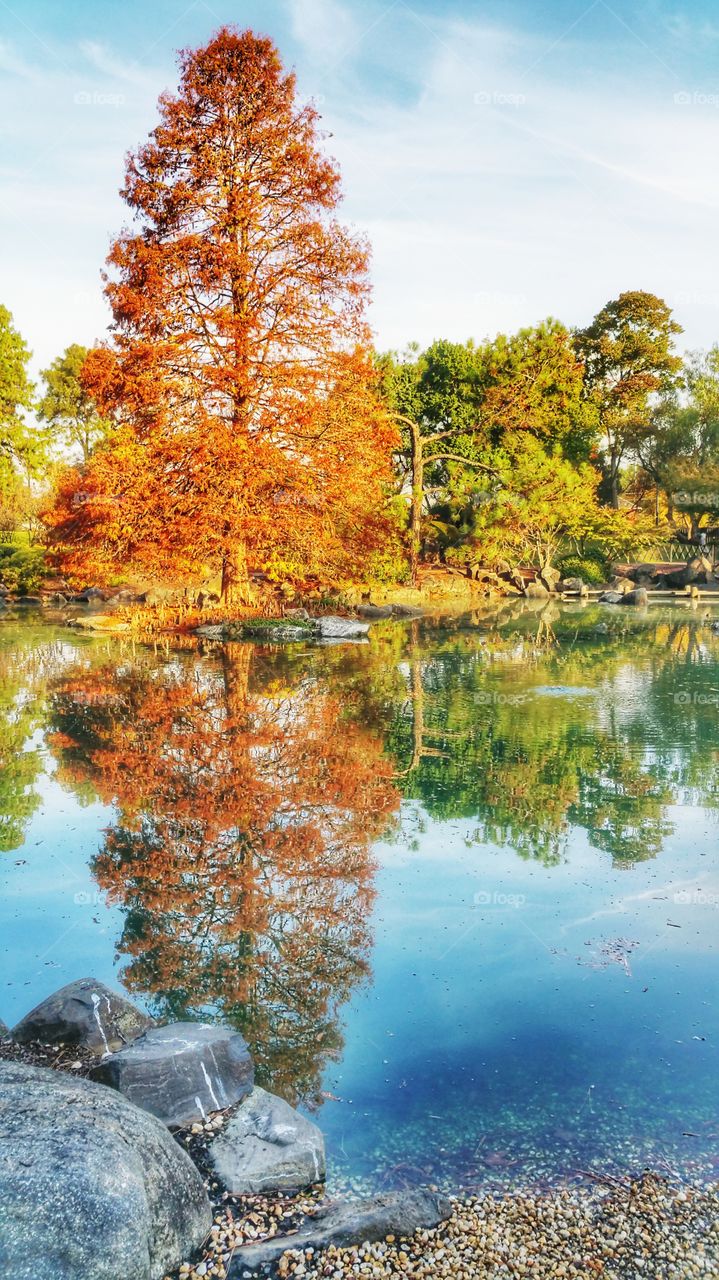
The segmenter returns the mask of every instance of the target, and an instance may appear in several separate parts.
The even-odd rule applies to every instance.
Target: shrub
[[[38,547],[21,547],[3,543],[0,547],[0,580],[11,591],[18,594],[32,594],[39,589],[47,572],[45,553],[43,549]]]
[[[609,567],[605,559],[598,554],[583,556],[572,556],[561,559],[557,567],[564,578],[578,577],[588,585],[601,585],[606,582],[609,575]]]

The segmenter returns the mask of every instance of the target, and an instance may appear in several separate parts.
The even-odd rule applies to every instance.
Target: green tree
[[[28,365],[31,354],[20,334],[14,326],[12,315],[6,307],[0,305],[0,503],[6,510],[16,502],[19,484],[18,469],[22,467],[29,471],[36,469],[42,454],[42,436],[29,426],[23,414],[33,408],[34,386],[28,374]]]
[[[401,446],[398,456],[402,480],[410,486],[409,536],[411,582],[416,585],[422,541],[422,515],[428,489],[446,481],[446,467],[450,462],[489,474],[491,469],[478,455],[476,445],[480,419],[477,350],[471,342],[462,344],[439,340],[422,352],[413,343],[401,357],[392,352],[379,359],[385,397],[401,432]]]
[[[38,406],[38,417],[49,424],[63,444],[73,449],[80,448],[83,462],[87,462],[94,448],[107,434],[109,421],[100,414],[95,401],[82,382],[82,371],[88,355],[88,349],[80,344],[72,344],[41,373],[46,388]]]
[[[482,387],[481,408],[483,427],[495,444],[499,444],[507,431],[527,431],[541,441],[561,448],[565,456],[578,462],[589,461],[596,435],[597,424],[595,406],[584,394],[584,370],[566,327],[550,317],[539,325],[521,330],[509,337],[502,334],[479,351],[479,377]]]
[[[630,291],[607,303],[586,329],[578,331],[575,336],[576,349],[584,363],[586,395],[596,408],[602,440],[602,462],[609,501],[615,509],[619,507],[620,475],[625,458],[631,453],[634,439],[650,416],[652,397],[675,386],[682,361],[673,351],[674,338],[682,331],[665,302],[656,296],[643,291]]]
[[[551,565],[561,545],[568,540],[578,543],[590,535],[599,516],[597,496],[598,473],[587,464],[577,466],[563,457],[560,452],[551,452],[527,432],[516,431],[506,435],[502,447],[491,454],[496,479],[495,488],[477,508],[472,538],[467,554],[495,560],[507,558],[516,562],[534,564],[541,572]]]

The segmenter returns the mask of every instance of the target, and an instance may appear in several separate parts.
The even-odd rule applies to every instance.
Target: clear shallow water
[[[263,1082],[315,1112],[326,1134],[335,1183],[382,1186],[430,1180],[452,1187],[554,1181],[583,1171],[652,1167],[713,1179],[719,1170],[717,978],[719,925],[719,640],[699,611],[653,612],[645,619],[623,611],[512,607],[495,619],[376,626],[369,646],[157,648],[83,637],[28,620],[0,622],[0,1014],[10,1025],[60,984],[90,973],[122,985],[160,1017],[220,1017],[236,1024],[252,1043]]]

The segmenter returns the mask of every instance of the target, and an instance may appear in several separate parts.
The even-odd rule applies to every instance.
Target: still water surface
[[[251,1042],[262,1082],[314,1113],[326,1134],[334,1184],[381,1187],[417,1182],[500,1187],[647,1166],[713,1179],[719,1170],[717,978],[719,974],[719,639],[701,613],[677,609],[641,617],[598,607],[557,609],[512,606],[494,618],[376,625],[369,645],[137,647],[118,639],[91,639],[28,618],[0,622],[0,1016],[10,1025],[57,986],[88,974],[122,986],[160,1018],[213,1017],[236,1024]]]

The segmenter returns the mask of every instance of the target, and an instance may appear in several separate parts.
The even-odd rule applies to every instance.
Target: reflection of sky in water
[[[391,1158],[378,1160],[388,1170],[402,1163],[403,1132],[409,1165],[436,1178],[455,1168],[466,1181],[546,1173],[548,1152],[562,1172],[597,1158],[640,1165],[654,1154],[664,1159],[708,1157],[707,1121],[717,1119],[715,965],[719,896],[719,875],[707,869],[704,858],[717,831],[710,815],[683,810],[674,813],[681,835],[670,837],[662,860],[619,871],[577,832],[565,863],[549,869],[517,859],[510,850],[467,846],[465,823],[430,823],[410,855],[393,846],[381,849],[380,900],[376,915],[373,985],[356,996],[345,1017],[347,1043],[343,1061],[330,1079],[328,1091],[351,1103],[326,1102],[321,1119],[339,1163],[372,1165],[389,1129]],[[682,1137],[694,1125],[700,1126],[700,1138]],[[634,946],[604,949],[618,938]]]
[[[719,898],[716,813],[690,803],[692,789],[677,787],[664,813],[668,828],[657,857],[623,867],[592,847],[585,829],[569,827],[556,865],[548,866],[478,838],[476,817],[442,821],[429,817],[419,800],[404,800],[398,837],[376,846],[378,896],[373,917],[372,975],[339,1011],[345,1043],[341,1059],[325,1070],[319,1120],[327,1135],[334,1176],[386,1184],[421,1180],[497,1184],[569,1173],[578,1168],[653,1164],[706,1177],[719,1173],[719,1130],[716,993]],[[107,905],[88,868],[114,812],[97,801],[82,805],[55,781],[53,760],[44,752],[45,770],[36,785],[42,801],[28,824],[24,846],[0,856],[2,982],[0,1016],[11,1025],[41,998],[73,978],[88,975],[115,982],[124,911]],[[518,693],[529,696],[532,715],[544,706],[556,727],[586,704],[595,725],[631,734],[655,690],[652,669],[645,663],[599,675],[594,689],[586,665],[575,685],[542,668],[526,668],[519,662],[492,662],[490,683],[456,690],[485,718],[488,689],[501,709]],[[685,763],[684,720],[696,710],[677,706],[670,682],[654,702],[655,727],[632,741],[632,759],[647,765],[661,755],[670,770]],[[702,748],[710,757],[717,745],[714,720]],[[433,794],[445,802],[448,788],[440,771]],[[394,658],[408,685],[413,677],[410,661]],[[717,685],[716,665],[709,665],[705,688]],[[429,677],[442,672],[442,660],[431,660]]]

